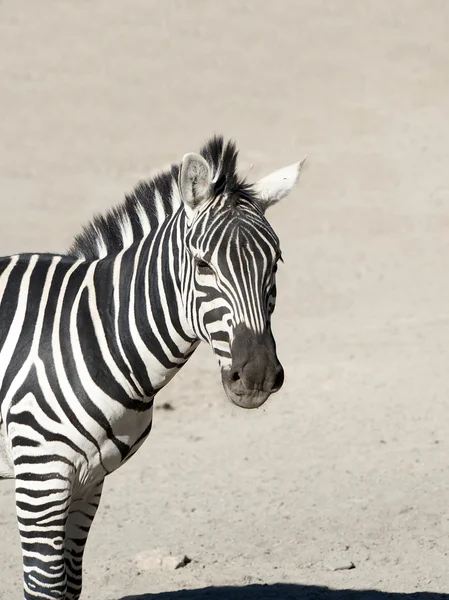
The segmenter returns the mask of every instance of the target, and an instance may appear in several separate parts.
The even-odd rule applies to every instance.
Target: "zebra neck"
[[[199,341],[190,329],[185,314],[184,302],[181,293],[181,273],[183,262],[183,247],[178,241],[182,238],[179,219],[174,218],[139,243],[129,248],[111,260],[106,259],[98,262],[98,268],[106,273],[102,282],[110,281],[110,286],[102,283],[101,295],[97,294],[97,299],[103,303],[101,314],[114,346],[116,356],[123,372],[143,397],[150,398],[170,381],[177,372],[186,362],[198,345]]]

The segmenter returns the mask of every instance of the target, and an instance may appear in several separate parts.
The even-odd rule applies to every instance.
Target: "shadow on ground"
[[[386,592],[375,590],[336,590],[325,587],[300,585],[296,584],[274,584],[272,585],[252,585],[237,587],[212,587],[155,594],[134,595],[122,597],[121,600],[449,600],[449,594],[444,594],[429,592],[404,593]]]

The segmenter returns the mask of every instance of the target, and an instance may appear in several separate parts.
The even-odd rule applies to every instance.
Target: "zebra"
[[[185,364],[201,341],[210,344],[219,364],[224,391],[232,403],[247,410],[259,407],[283,385],[284,372],[277,356],[270,322],[276,299],[275,273],[282,256],[279,240],[263,213],[289,193],[298,179],[303,161],[279,170],[251,185],[238,173],[236,144],[214,135],[198,153],[187,153],[180,162],[150,179],[139,183],[121,204],[87,223],[66,254],[30,253],[0,258],[0,478],[15,478],[16,511],[23,558],[24,599],[77,600],[81,595],[83,550],[100,501],[104,478],[135,454],[151,431],[154,397]]]

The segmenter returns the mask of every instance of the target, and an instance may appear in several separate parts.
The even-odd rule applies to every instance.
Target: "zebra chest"
[[[127,409],[105,415],[109,425],[97,430],[97,451],[91,456],[91,460],[85,464],[84,474],[87,480],[95,480],[114,471],[131,458],[144,442],[148,436],[151,430],[153,414],[152,401],[151,404],[143,410],[135,410]]]
[[[15,395],[10,399],[7,420],[9,424],[7,440],[4,431],[0,430],[0,477],[7,477],[11,470],[10,456],[1,450],[13,447],[12,462],[16,463],[16,474],[20,472],[34,472],[42,460],[41,471],[58,471],[63,468],[78,490],[101,480],[119,467],[134,454],[146,439],[151,429],[153,413],[153,402],[149,401],[143,405],[124,406],[110,398],[106,403],[103,398],[92,398],[89,404],[53,397],[49,393],[44,397],[36,388],[31,392]],[[54,457],[52,461],[48,462],[48,456]],[[5,403],[2,408],[6,409]]]

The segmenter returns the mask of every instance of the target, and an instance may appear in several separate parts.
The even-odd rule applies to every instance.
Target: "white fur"
[[[12,460],[10,449],[9,450],[6,434],[6,428],[5,424],[1,422],[1,415],[0,418],[0,479],[5,478],[13,478],[14,476]]]
[[[270,206],[276,203],[289,194],[297,181],[302,167],[307,157],[301,161],[275,171],[261,179],[254,186],[259,199],[259,205],[264,211]]]
[[[210,169],[209,165],[201,155],[194,153],[187,153],[182,160],[179,181],[179,187],[188,217],[191,219],[196,208],[209,198],[210,187],[212,181]]]

